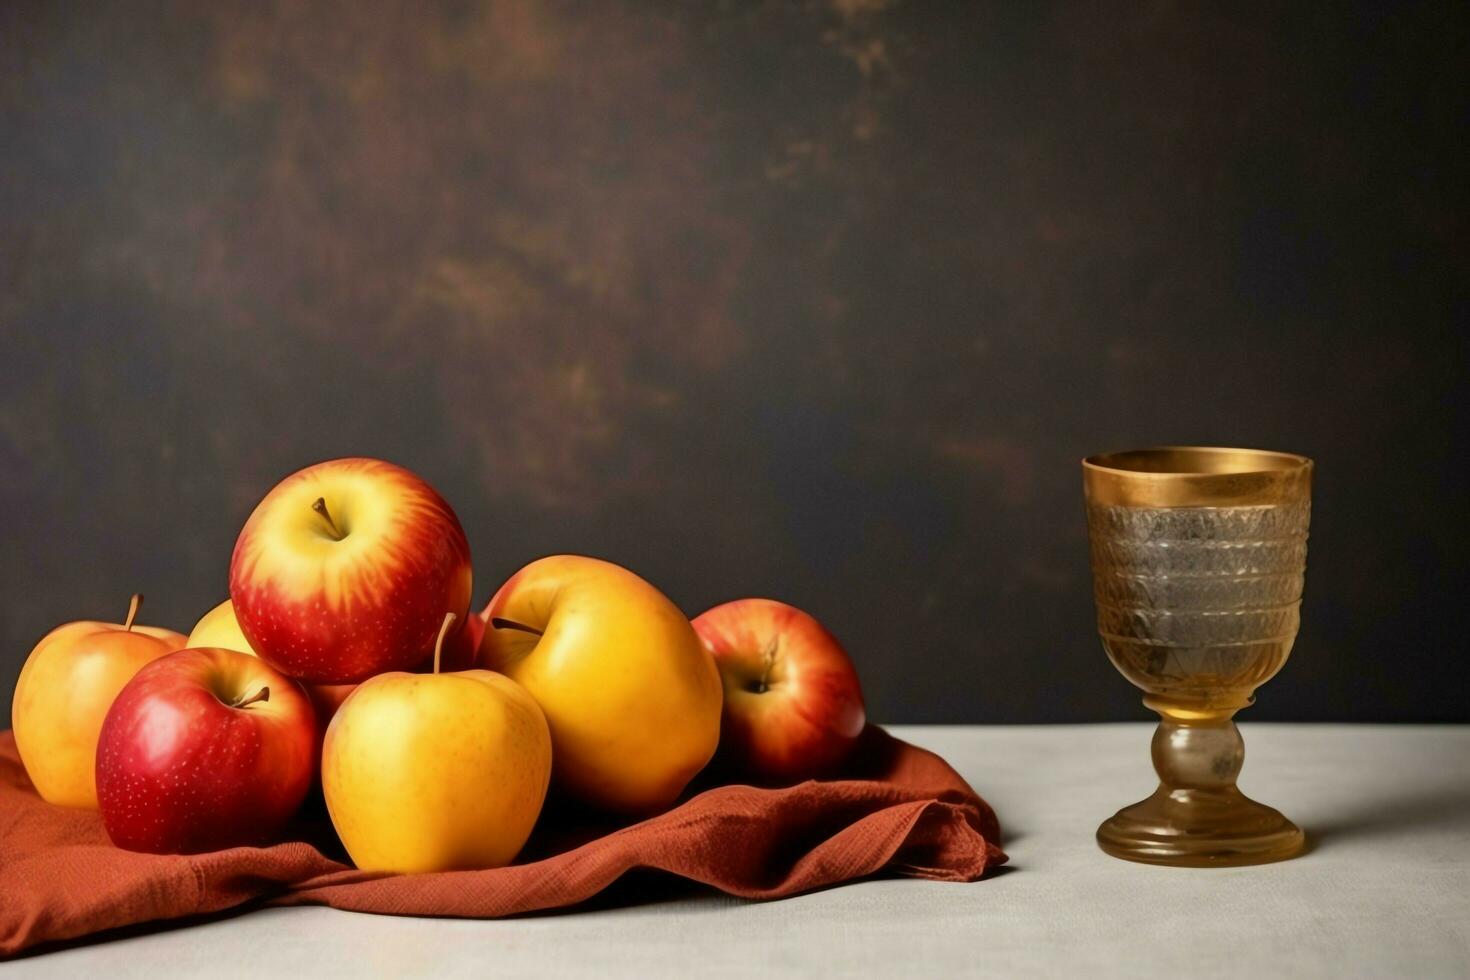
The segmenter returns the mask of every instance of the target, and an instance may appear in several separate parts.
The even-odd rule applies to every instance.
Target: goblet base
[[[1151,797],[1123,809],[1099,827],[1096,837],[1102,850],[1114,857],[1137,862],[1178,867],[1223,867],[1271,863],[1299,855],[1306,841],[1301,830],[1277,810],[1250,799],[1234,788],[1208,791],[1172,790],[1162,786]]]

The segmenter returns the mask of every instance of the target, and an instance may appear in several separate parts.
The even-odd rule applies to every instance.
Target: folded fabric
[[[348,910],[389,914],[488,918],[573,906],[593,898],[630,870],[652,870],[707,884],[734,896],[768,900],[881,873],[949,881],[973,881],[1004,860],[994,811],[940,757],[869,727],[845,777],[770,790],[743,785],[709,786],[666,813],[626,826],[603,826],[600,818],[560,801],[552,804],[517,865],[497,869],[400,876],[363,873],[348,865],[326,823],[304,820],[285,843],[263,848],[240,848],[195,855],[156,855],[127,852],[110,844],[97,813],[51,806],[37,796],[20,763],[12,733],[0,731],[0,956],[118,927],[218,912],[248,902],[266,905],[320,904]]]

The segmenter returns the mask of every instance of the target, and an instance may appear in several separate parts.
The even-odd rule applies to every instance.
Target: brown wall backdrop
[[[609,557],[644,573],[692,614],[727,597],[767,593],[806,606],[847,642],[881,721],[999,722],[1143,718],[1144,711],[1094,639],[1078,461],[1087,452],[1166,442],[1255,445],[1309,453],[1320,463],[1304,626],[1294,657],[1251,718],[1468,721],[1465,505],[1467,304],[1466,5],[809,2],[801,3],[8,3],[0,8],[0,723],[19,667],[37,637],[63,619],[121,617],[131,590],[148,594],[146,620],[183,629],[223,595],[233,537],[256,500],[287,471],[332,455],[380,455],[422,472],[457,506],[475,553],[478,602],[527,559],[564,550]]]

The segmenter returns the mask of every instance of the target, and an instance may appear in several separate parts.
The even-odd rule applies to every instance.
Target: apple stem
[[[268,702],[270,694],[270,688],[267,686],[262,688],[257,692],[251,696],[233,704],[232,707],[239,708],[243,708],[258,702]]]
[[[524,632],[539,636],[543,636],[543,631],[514,621],[498,617],[494,617],[490,621],[491,628],[500,629],[510,629]]]
[[[135,618],[138,612],[144,597],[142,594],[135,593],[131,597],[128,611],[123,625],[125,630],[130,632],[133,626]]]
[[[764,664],[763,671],[755,693],[766,693],[769,689],[770,676],[775,663],[778,644],[778,638],[772,636],[763,653]]]
[[[451,612],[446,614],[440,629],[436,642],[434,652],[433,672],[436,674],[440,673],[440,663],[443,643],[447,634],[457,618],[455,614]]]
[[[335,540],[341,541],[345,536],[335,523],[331,516],[323,497],[318,497],[312,505],[312,509],[322,516],[331,532]]]

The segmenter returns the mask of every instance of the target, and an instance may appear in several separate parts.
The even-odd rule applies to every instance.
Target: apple
[[[431,654],[442,618],[450,611],[464,621],[472,594],[469,547],[455,512],[427,483],[408,470],[376,459],[350,458],[318,463],[287,477],[258,504],[239,535],[230,567],[230,595],[243,634],[259,657],[290,676],[312,683],[354,683],[379,672],[409,669]]]
[[[486,610],[489,627],[480,645],[481,663],[519,682],[545,711],[554,747],[554,778],[561,789],[584,802],[613,811],[642,814],[668,807],[710,759],[718,743],[722,698],[718,672],[683,613],[657,589],[627,569],[594,558],[566,555],[542,558],[521,569],[498,590]]]
[[[330,724],[323,749],[322,780],[329,817],[353,862],[362,870],[408,873],[500,867],[515,859],[531,832],[544,804],[552,769],[552,742],[546,719],[533,698],[510,678],[482,669],[442,673],[437,656],[433,674],[389,672],[364,680],[346,700]]]
[[[213,647],[233,650],[252,655],[257,655],[241,629],[231,600],[227,599],[210,609],[198,620],[188,635],[186,647],[191,648]]]
[[[313,705],[320,736],[324,737],[327,728],[336,712],[358,685],[354,684],[334,684],[300,684]]]
[[[720,755],[735,771],[763,783],[790,783],[829,774],[843,762],[865,727],[865,708],[857,673],[842,646],[815,618],[795,607],[771,599],[749,598],[718,605],[695,618],[692,624],[718,665],[724,689],[724,712]]]
[[[188,636],[187,647],[219,647],[256,655],[240,627],[231,600],[226,599],[201,617]],[[457,628],[446,638],[442,655],[445,670],[471,669],[477,661],[478,648],[487,625],[481,615],[469,615],[462,628]],[[354,684],[332,685],[306,684],[306,690],[319,710],[326,705],[333,711],[353,688]],[[431,655],[413,669],[420,672],[430,672],[433,659]],[[324,729],[331,716],[325,718],[318,716]]]
[[[271,842],[300,805],[314,777],[317,754],[316,724],[310,701],[297,684],[259,658],[224,648],[183,649],[146,665],[127,683],[106,715],[96,749],[96,776],[99,806],[106,832],[115,845],[130,850],[157,853],[190,853]]]
[[[14,692],[12,720],[17,747],[28,776],[43,799],[56,805],[96,809],[97,804],[94,770],[98,737],[105,715],[122,688],[142,666],[185,645],[184,635],[168,630],[134,623],[143,596],[133,595],[125,621],[120,624],[91,621],[72,622],[53,629],[34,648],[23,666]]]
[[[233,650],[253,656],[257,655],[242,631],[235,614],[232,601],[227,599],[211,609],[194,626],[185,645],[190,648],[214,647]],[[354,688],[354,684],[302,684],[315,709],[318,725],[323,734],[333,714]],[[470,654],[460,653],[461,659],[470,659]],[[473,641],[478,643],[478,633]]]

